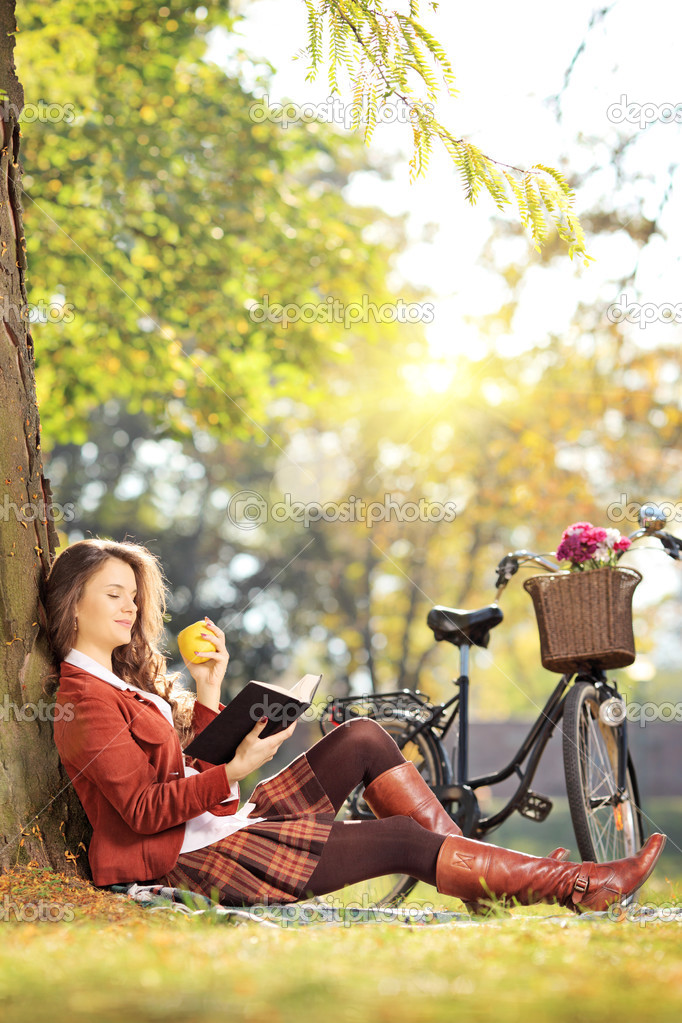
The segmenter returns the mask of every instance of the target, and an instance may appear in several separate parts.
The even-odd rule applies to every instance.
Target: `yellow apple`
[[[217,649],[215,643],[201,636],[202,631],[210,633],[204,621],[197,621],[181,631],[177,638],[178,646],[181,654],[186,662],[195,664],[204,663],[211,659],[199,656],[194,651],[213,651]]]

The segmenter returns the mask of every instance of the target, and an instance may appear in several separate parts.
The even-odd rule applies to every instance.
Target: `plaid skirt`
[[[305,887],[318,862],[335,817],[334,808],[303,754],[273,777],[258,783],[248,801],[256,804],[249,816],[266,818],[206,847],[180,855],[174,868],[156,882],[201,893],[211,898],[217,894],[220,904],[231,906],[294,902],[306,897]]]

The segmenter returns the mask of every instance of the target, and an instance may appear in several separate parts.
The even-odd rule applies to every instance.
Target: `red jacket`
[[[220,805],[231,793],[224,766],[187,760],[201,773],[184,777],[184,758],[177,733],[152,701],[148,701],[131,690],[119,690],[111,684],[67,662],[62,662],[57,704],[62,710],[55,713],[54,738],[63,764],[94,830],[87,854],[96,886],[155,879],[170,870],[176,863],[184,837],[184,822],[208,810],[217,815],[237,812],[239,799]],[[194,705],[194,727],[200,732],[217,714],[196,701]]]

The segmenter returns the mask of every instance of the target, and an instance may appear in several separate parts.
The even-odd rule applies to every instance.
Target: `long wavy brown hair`
[[[110,558],[116,558],[128,564],[134,572],[137,588],[136,602],[137,612],[128,643],[114,649],[112,653],[112,672],[124,681],[146,691],[162,696],[170,705],[175,726],[184,747],[192,738],[192,713],[195,696],[180,685],[181,672],[168,674],[166,657],[159,648],[163,639],[167,597],[167,583],[157,557],[142,545],[126,541],[121,542],[98,538],[91,538],[75,542],[58,554],[44,583],[45,633],[58,670],[47,677],[54,681],[50,688],[57,689],[59,666],[75,643],[76,635],[75,609],[91,576]]]

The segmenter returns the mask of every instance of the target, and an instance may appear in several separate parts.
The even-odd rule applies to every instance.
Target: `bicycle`
[[[471,779],[468,768],[469,692],[469,654],[472,646],[487,648],[491,631],[504,620],[497,602],[503,590],[522,565],[532,563],[551,573],[561,570],[545,556],[522,550],[509,553],[497,565],[496,602],[472,611],[435,606],[426,617],[437,641],[448,641],[459,649],[460,671],[453,683],[457,691],[447,702],[435,704],[418,689],[329,699],[322,710],[320,726],[323,733],[346,721],[361,717],[373,717],[392,735],[406,758],[413,762],[465,836],[482,840],[516,812],[532,821],[544,821],[552,809],[552,801],[529,788],[543,753],[558,724],[562,721],[564,770],[569,807],[579,853],[583,859],[601,862],[637,853],[644,840],[645,832],[635,769],[628,747],[626,714],[616,681],[608,678],[598,662],[587,663],[580,671],[563,674],[512,760],[499,771]],[[681,560],[682,540],[664,531],[668,519],[653,505],[643,505],[639,517],[639,528],[630,535],[631,542],[643,536],[659,538],[666,553],[675,560]],[[516,774],[519,786],[504,805],[489,816],[482,815],[476,790],[497,785]],[[380,905],[398,904],[411,892],[418,881],[405,875],[396,875],[387,880],[388,889],[373,898]],[[339,816],[356,820],[374,819],[358,787],[349,797]],[[451,760],[443,742],[457,720]]]

